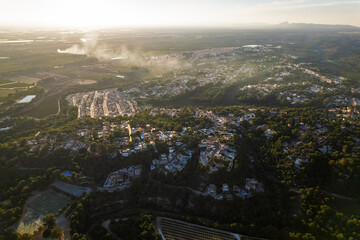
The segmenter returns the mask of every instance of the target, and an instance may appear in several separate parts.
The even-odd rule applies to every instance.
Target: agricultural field
[[[1,84],[0,87],[2,89],[12,89],[25,88],[30,85],[27,84],[25,83],[16,82],[12,82],[14,83]]]
[[[27,76],[19,76],[11,78],[12,81],[21,83],[30,84],[35,84],[41,80],[40,78]]]
[[[25,113],[26,117],[27,116],[38,118],[42,118],[45,117],[49,115],[56,114],[58,111],[58,99],[60,99],[60,97],[59,95],[56,95],[52,96],[47,96],[45,101],[42,102],[42,103],[35,106],[30,110]]]
[[[11,89],[0,89],[0,98],[5,97],[7,97],[9,94],[17,92],[15,90]]]
[[[53,192],[49,190],[37,193],[29,198],[25,204],[23,214],[19,222],[16,224],[15,228],[20,234],[27,233],[33,233],[42,222],[42,218],[46,215],[52,213],[56,213],[60,209],[66,206],[70,201],[69,199],[62,195]]]
[[[27,90],[28,89],[32,87],[37,81],[35,78],[25,77],[20,77],[9,80],[5,78],[4,79],[0,79],[0,98],[5,97],[7,97],[9,94]]]

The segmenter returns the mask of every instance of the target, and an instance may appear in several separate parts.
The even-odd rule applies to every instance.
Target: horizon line
[[[269,29],[277,30],[286,29],[286,26],[293,26],[298,24],[310,26],[318,25],[321,26],[346,27],[359,28],[360,31],[360,24],[359,26],[348,24],[334,24],[306,22],[292,22],[284,21],[280,23],[255,23],[239,23],[233,24],[211,25],[139,25],[121,25],[87,26],[61,26],[53,25],[31,24],[4,24],[0,23],[0,29],[12,29],[10,28],[19,29],[58,29],[77,30],[81,29],[86,30],[116,29],[124,28],[125,29],[240,29],[265,29],[263,30]],[[280,27],[278,28],[271,28],[273,27]]]

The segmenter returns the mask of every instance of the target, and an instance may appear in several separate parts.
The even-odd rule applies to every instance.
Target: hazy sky
[[[0,0],[0,25],[7,26],[23,25],[79,27],[143,26],[235,26],[250,23],[266,23],[273,24],[285,21],[294,22],[338,24],[347,24],[360,26],[360,0],[282,0],[278,1],[270,0],[153,0]]]

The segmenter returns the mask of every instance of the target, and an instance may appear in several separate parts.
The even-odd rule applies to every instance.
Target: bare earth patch
[[[97,83],[97,81],[88,79],[78,79],[74,80],[73,84],[84,85],[88,85]]]

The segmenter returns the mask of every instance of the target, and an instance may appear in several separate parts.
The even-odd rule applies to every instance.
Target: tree
[[[51,238],[56,239],[60,239],[62,237],[63,233],[62,229],[58,227],[54,227],[51,231],[51,235],[50,233]]]
[[[18,239],[21,240],[30,240],[32,236],[29,234],[25,233],[25,234],[20,235]]]
[[[56,216],[53,214],[50,214],[46,215],[43,219],[43,225],[49,229],[53,229],[55,227],[56,221]]]
[[[87,240],[87,236],[85,234],[81,234],[75,233],[72,235],[72,239],[75,240]]]

